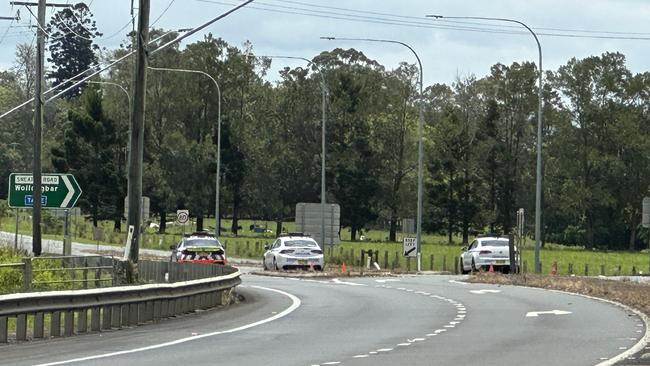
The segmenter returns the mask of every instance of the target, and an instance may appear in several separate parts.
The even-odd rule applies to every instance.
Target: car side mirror
[[[462,252],[467,251],[468,247],[464,246],[461,248],[461,251],[464,251]]]
[[[264,249],[267,250],[269,250],[269,245],[264,245]]]

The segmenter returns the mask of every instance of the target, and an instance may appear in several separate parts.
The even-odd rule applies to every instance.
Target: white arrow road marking
[[[532,312],[528,312],[525,317],[537,317],[540,315],[546,314],[555,315],[565,315],[570,314],[573,312],[558,310],[554,310],[550,311],[544,311]]]
[[[378,280],[374,280],[379,283],[394,282],[398,282],[401,280],[397,279],[376,279]]]
[[[357,283],[342,281],[336,278],[332,280],[333,283],[338,284],[353,286],[368,286],[365,284]]]
[[[62,179],[68,191],[68,192],[60,206],[61,207],[67,207],[68,204],[71,200],[75,193],[74,188],[71,183],[68,176],[64,175],[63,174]]]
[[[468,292],[475,294],[479,294],[496,293],[500,293],[501,291],[501,290],[483,289],[481,290],[471,290]]]

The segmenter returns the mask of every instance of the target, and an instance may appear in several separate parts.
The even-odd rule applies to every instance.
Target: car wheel
[[[470,271],[464,269],[463,260],[461,256],[459,259],[459,261],[460,273],[464,275],[464,274],[468,274]]]
[[[472,258],[471,269],[472,272],[477,272],[480,270],[476,267],[474,258]]]
[[[273,267],[274,269],[279,271],[279,267],[278,269],[276,258],[274,256],[273,261]]]

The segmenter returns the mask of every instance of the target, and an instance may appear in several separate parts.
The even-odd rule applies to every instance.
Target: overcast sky
[[[580,58],[615,50],[626,55],[629,68],[634,72],[650,71],[650,1],[642,0],[263,0],[256,0],[253,4],[212,25],[193,39],[198,39],[210,32],[232,44],[240,45],[248,39],[253,43],[255,54],[274,55],[280,54],[310,58],[322,51],[338,47],[354,47],[389,68],[394,68],[402,61],[415,63],[414,56],[405,48],[398,45],[361,42],[323,41],[319,36],[382,38],[402,41],[412,46],[423,61],[425,85],[439,82],[450,83],[459,75],[473,74],[480,77],[489,73],[490,66],[498,62],[509,64],[514,61],[537,61],[537,47],[531,35],[522,28],[508,23],[461,20],[456,23],[442,22],[424,18],[428,14],[511,18],[525,22],[539,33],[543,52],[544,69],[555,69],[573,57]],[[151,0],[151,23],[158,19],[154,26],[169,29],[195,27],[238,4],[240,0]],[[131,0],[86,0],[95,16],[98,28],[105,35],[96,42],[109,49],[118,47],[131,25],[120,31],[130,20]],[[35,21],[24,7],[20,9],[21,22],[0,21],[0,69],[7,69],[13,61],[16,43],[32,42],[34,37],[29,25]],[[19,8],[10,6],[8,0],[0,4],[0,16],[13,15]],[[274,60],[273,76],[280,67],[300,65],[284,60]],[[65,3],[65,0],[51,0],[47,2]],[[636,38],[632,39],[614,39],[605,37]],[[496,32],[518,32],[517,34]]]

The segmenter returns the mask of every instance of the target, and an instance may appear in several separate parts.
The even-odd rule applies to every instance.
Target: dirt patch
[[[617,281],[604,279],[584,277],[552,276],[530,274],[516,275],[505,275],[490,273],[480,273],[469,277],[466,281],[474,283],[484,283],[525,286],[558,290],[581,294],[615,301],[631,307],[650,315],[650,284],[632,282],[628,281]]]

